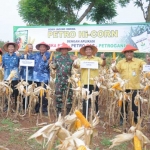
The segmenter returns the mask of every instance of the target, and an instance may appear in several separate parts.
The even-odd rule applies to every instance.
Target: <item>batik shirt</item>
[[[22,66],[20,68],[20,79],[26,80],[26,67]],[[33,68],[35,67],[28,67],[28,81],[33,81]],[[30,60],[34,60],[34,54],[33,53],[29,53],[27,56],[27,59]],[[25,59],[25,55],[21,55],[20,58],[21,59]]]
[[[19,78],[19,68],[18,70],[19,64],[19,57],[15,54],[17,53],[13,53],[11,56],[9,53],[5,53],[2,57],[2,65],[4,69],[4,80],[8,80],[7,79],[10,74],[12,70],[15,70],[17,74],[17,77],[13,78],[13,80],[18,80]]]
[[[68,82],[68,77],[71,76],[71,70],[73,61],[71,59],[69,54],[65,55],[67,56],[60,55],[55,58],[56,72],[56,83],[65,84],[69,83]]]
[[[43,60],[43,55],[42,56],[40,52],[37,52],[34,56],[35,64],[33,72],[33,81],[40,82],[48,83],[47,82],[49,81],[50,77],[49,63],[48,62],[50,57],[50,53],[48,51],[43,54],[47,57],[46,58],[46,61]]]

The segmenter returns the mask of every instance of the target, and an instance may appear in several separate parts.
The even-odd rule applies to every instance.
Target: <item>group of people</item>
[[[47,85],[50,80],[50,73],[49,64],[51,63],[50,59],[50,55],[51,55],[49,51],[50,47],[49,45],[43,42],[36,45],[36,49],[40,51],[33,54],[33,45],[28,43],[28,52],[23,55],[19,55],[15,52],[18,50],[18,44],[11,42],[4,44],[3,48],[6,52],[2,58],[2,66],[4,69],[4,80],[8,80],[7,79],[11,71],[14,70],[17,72],[17,76],[13,80],[11,84],[13,89],[13,93],[15,100],[15,104],[17,100],[18,92],[14,87],[18,83],[21,78],[25,80],[26,76],[26,67],[19,67],[19,59],[31,59],[35,61],[35,67],[29,67],[28,79],[29,85],[34,81],[39,87],[43,82]],[[140,76],[142,69],[143,65],[147,63],[142,60],[134,57],[134,51],[138,49],[130,45],[128,45],[123,49],[122,53],[124,53],[125,58],[119,61],[116,66],[112,68],[114,72],[118,72],[122,79],[128,80],[131,82],[127,82],[125,86],[127,94],[131,90],[133,91],[132,100],[132,110],[134,113],[134,122],[137,123],[138,111],[138,107],[134,104],[134,100],[138,90],[140,89]],[[55,50],[61,53],[53,60],[53,67],[56,71],[56,78],[55,82],[56,90],[55,88],[56,100],[56,105],[57,113],[62,112],[63,104],[63,94],[67,91],[68,87],[68,79],[71,75],[72,66],[76,68],[80,68],[80,64],[76,65],[73,61],[78,58],[67,53],[73,49],[70,46],[64,43],[63,43]],[[80,49],[80,53],[83,57],[80,58],[80,62],[83,61],[97,61],[100,67],[106,66],[106,58],[103,52],[99,58],[95,56],[98,50],[96,46],[92,45],[85,45]],[[81,68],[81,83],[85,89],[88,87],[88,69],[84,68]],[[72,106],[72,93],[71,88],[68,93],[66,109],[68,114]],[[91,79],[89,82],[89,88],[90,94],[94,90],[99,91],[98,87],[94,88],[94,83]],[[91,69],[90,74],[90,78],[93,78],[99,75],[98,69]],[[47,113],[47,100],[43,96],[43,105],[42,107],[43,113]],[[83,115],[86,116],[86,100],[83,100]],[[95,102],[95,111],[98,112],[98,95]],[[39,108],[39,102],[35,109],[38,114]],[[121,116],[120,121],[124,120]]]

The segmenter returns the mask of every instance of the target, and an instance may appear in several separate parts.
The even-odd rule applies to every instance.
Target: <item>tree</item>
[[[0,48],[4,47],[2,46],[7,42],[5,42],[1,40],[0,41]]]
[[[135,6],[139,7],[141,10],[143,14],[143,16],[146,22],[150,22],[150,0],[134,0],[134,2]],[[119,2],[122,6],[126,6],[126,4],[127,4],[131,1],[133,0],[119,0]]]
[[[116,11],[116,7],[115,0],[37,0],[20,0],[18,4],[18,10],[20,15],[23,19],[28,25],[65,25],[70,24],[68,25],[76,24],[80,24],[82,20],[83,20],[86,16],[88,20],[95,21],[97,24],[111,19],[117,15]],[[82,10],[86,7],[86,8],[81,15]]]
[[[0,47],[2,50],[4,54],[5,52],[3,49],[3,45],[7,42],[5,42],[1,40],[0,41]]]

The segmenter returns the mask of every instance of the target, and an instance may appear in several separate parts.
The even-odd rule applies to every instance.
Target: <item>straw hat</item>
[[[36,49],[39,50],[40,45],[45,45],[48,51],[50,48],[50,46],[44,42],[42,42],[36,45]]]
[[[70,46],[65,43],[63,43],[55,50],[60,52],[62,48],[63,49],[68,49],[68,51],[71,51],[72,49]]]
[[[87,45],[83,46],[80,50],[80,54],[82,55],[86,55],[85,52],[86,47],[90,47],[92,50],[94,56],[96,54],[98,50],[96,46],[92,45]]]
[[[3,48],[7,53],[8,51],[8,45],[14,45],[15,51],[19,49],[18,44],[13,42],[9,42],[5,44],[4,44]]]
[[[122,51],[122,53],[125,53],[127,51],[136,51],[138,49],[130,45],[126,45],[126,46]]]

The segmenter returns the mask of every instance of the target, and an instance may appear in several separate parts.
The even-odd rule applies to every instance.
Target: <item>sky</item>
[[[13,41],[13,26],[22,26],[26,25],[23,21],[21,17],[19,16],[18,11],[17,5],[19,0],[0,0],[0,40],[5,41]],[[126,6],[128,7],[123,8],[119,6],[117,6],[117,11],[118,15],[114,18],[113,17],[113,21],[117,22],[118,23],[134,23],[145,22],[141,9],[134,6],[133,2],[131,2],[131,3]],[[87,22],[86,20],[83,21]],[[91,23],[90,21],[89,23]]]

